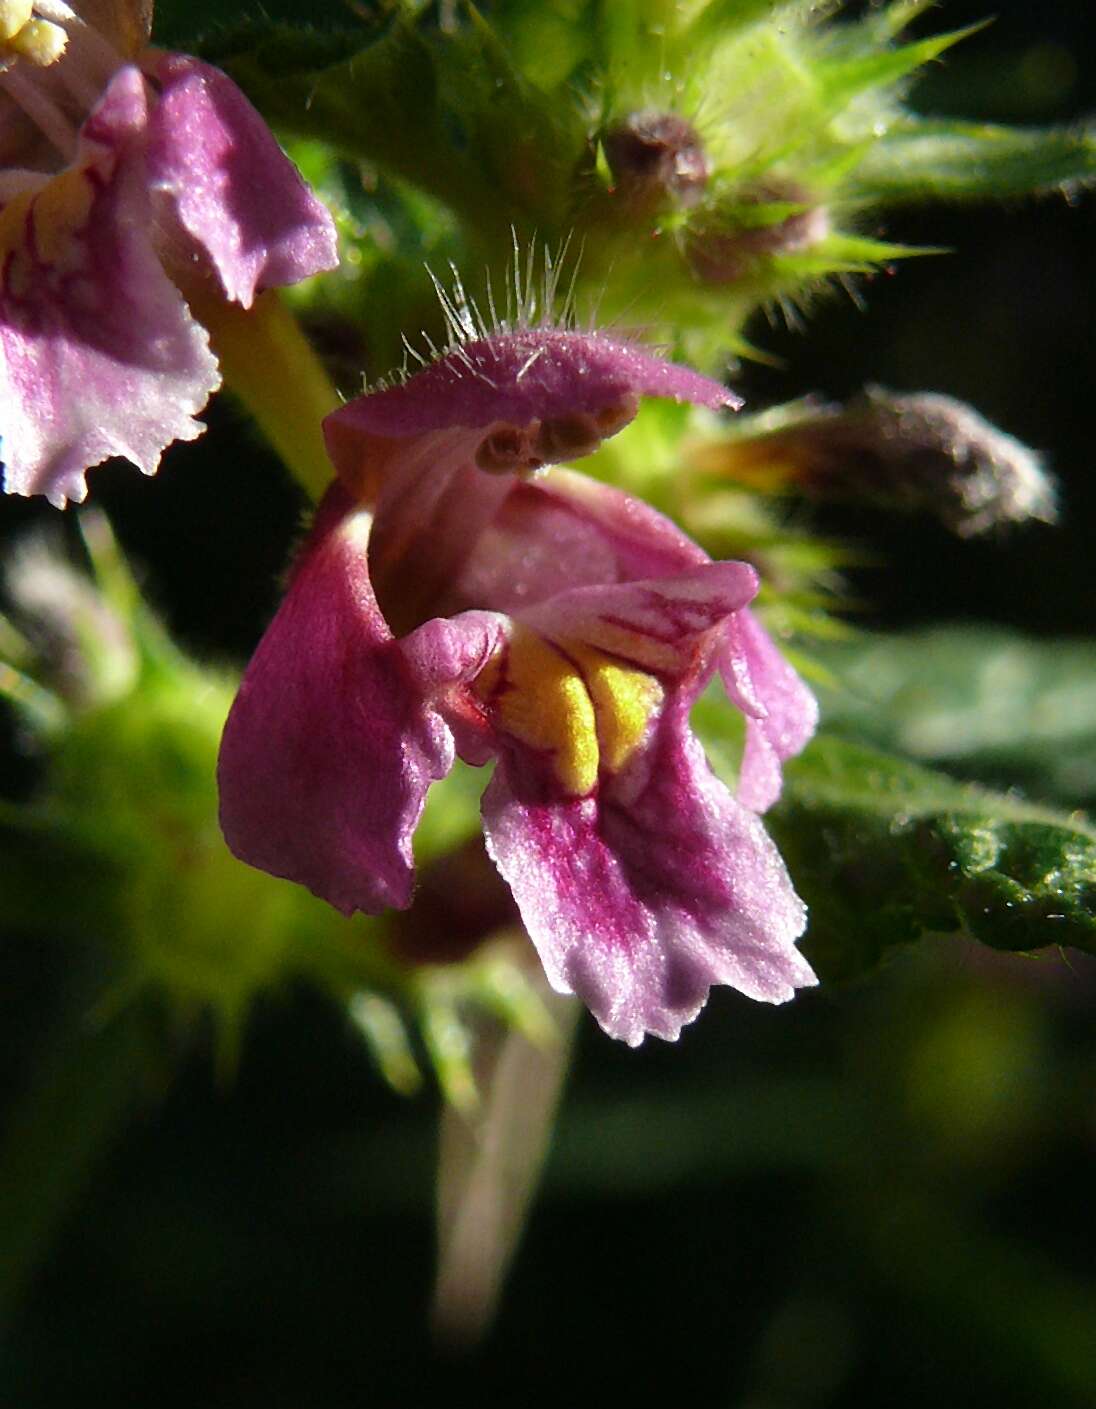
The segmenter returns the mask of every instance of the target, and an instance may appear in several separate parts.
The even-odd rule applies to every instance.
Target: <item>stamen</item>
[[[31,119],[68,162],[74,157],[77,145],[77,127],[63,111],[33,79],[29,79],[15,67],[0,73],[0,86]]]
[[[477,468],[492,474],[534,472],[549,464],[568,463],[596,452],[603,440],[614,434],[633,419],[638,407],[638,398],[626,393],[616,401],[589,413],[579,411],[540,421],[535,419],[523,426],[498,422],[490,429],[478,446],[474,458]]]
[[[74,46],[79,48],[79,70],[88,81],[96,85],[95,95],[96,99],[111,77],[126,61],[126,56],[118,51],[93,25],[82,19],[60,0],[39,0],[35,7],[42,15],[59,22],[62,13],[67,12],[65,19]]]
[[[51,179],[46,173],[23,168],[8,168],[0,172],[0,205],[4,205],[21,195],[38,190]]]
[[[639,407],[639,398],[633,393],[626,393],[616,402],[600,408],[594,416],[601,438],[608,438],[615,434],[635,418]]]
[[[32,0],[0,0],[0,41],[8,41],[14,38],[27,24],[31,20],[33,8]]]
[[[529,447],[526,434],[516,426],[502,425],[493,430],[480,444],[475,455],[475,462],[478,468],[492,474],[512,473],[529,465]]]
[[[32,7],[40,16],[59,25],[65,25],[79,20],[79,18],[74,10],[62,0],[36,0]]]
[[[68,37],[64,29],[48,20],[31,19],[14,35],[7,39],[5,45],[6,49],[37,67],[46,68],[55,63],[62,55],[67,47]]]
[[[581,458],[596,450],[602,438],[594,417],[584,413],[575,413],[545,421],[541,424],[535,443],[537,453],[546,461],[560,462]]]
[[[68,91],[83,110],[88,113],[94,108],[111,77],[122,61],[109,49],[110,59],[104,63],[102,56],[94,45],[89,51],[86,40],[95,32],[85,25],[81,25],[81,29],[72,33],[69,61],[59,66],[58,73]]]

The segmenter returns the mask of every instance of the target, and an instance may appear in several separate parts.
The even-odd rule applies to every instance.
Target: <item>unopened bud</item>
[[[702,197],[711,171],[699,135],[690,123],[676,114],[644,111],[632,115],[604,135],[602,144],[610,169],[615,195],[634,204],[657,206],[671,200],[681,207],[694,206]]]
[[[761,258],[801,253],[819,244],[830,232],[829,216],[825,207],[816,204],[800,190],[767,188],[739,196],[736,208],[724,213],[722,223],[691,230],[686,245],[687,257],[694,272],[703,283],[717,285],[733,283],[749,275]]]
[[[1033,519],[1051,523],[1056,516],[1055,485],[1039,454],[996,427],[962,401],[937,393],[896,394],[873,386],[843,407],[809,403],[784,424],[724,446],[721,473],[771,487],[792,482],[808,492],[828,497],[862,500],[889,509],[931,512],[960,536],[973,536],[1000,525]],[[702,467],[715,470],[718,453],[701,453]]]

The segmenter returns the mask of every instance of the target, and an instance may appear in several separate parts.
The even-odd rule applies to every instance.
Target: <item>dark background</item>
[[[407,1103],[386,1092],[340,1013],[308,990],[283,995],[255,1013],[236,1082],[218,1087],[203,1043],[182,1054],[180,1075],[130,1125],[79,1199],[8,1332],[0,1377],[4,1405],[305,1406],[469,1398],[530,1403],[660,1396],[761,1409],[872,1405],[1079,1406],[1096,1402],[1096,1287],[1089,1248],[1096,1097],[1092,970],[1079,960],[985,956],[948,942],[907,951],[870,979],[769,1010],[722,990],[675,1048],[652,1041],[636,1053],[610,1043],[586,1020],[549,1170],[494,1333],[470,1360],[437,1354],[424,1329],[432,1256],[430,1209],[433,1098]],[[776,326],[752,331],[786,366],[745,369],[740,387],[754,406],[814,391],[842,398],[868,382],[958,395],[1047,455],[1062,483],[1063,525],[962,544],[933,523],[830,510],[824,526],[878,556],[854,581],[872,626],[986,619],[1045,635],[1091,632],[1093,599],[1094,204],[1088,197],[894,215],[883,232],[894,241],[950,246],[951,256],[913,261],[819,305],[804,334]],[[207,443],[173,448],[153,482],[118,464],[93,472],[92,485],[174,631],[206,659],[243,657],[277,598],[277,578],[303,506],[231,406],[213,406]],[[960,48],[918,90],[921,106],[999,120],[1056,121],[1096,107],[1083,4],[997,4],[998,23]],[[16,939],[4,950],[5,1054],[23,1072],[68,954]],[[3,542],[58,516],[38,503],[0,505]],[[984,18],[984,5],[947,3],[922,28]]]

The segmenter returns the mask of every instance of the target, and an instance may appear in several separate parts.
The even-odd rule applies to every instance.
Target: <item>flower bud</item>
[[[772,488],[792,483],[818,496],[861,500],[889,509],[931,512],[961,537],[972,536],[1004,524],[1034,519],[1052,523],[1056,515],[1055,486],[1039,454],[996,427],[963,402],[939,393],[896,394],[874,386],[844,406],[811,403],[791,410],[784,423],[700,454],[697,463],[703,468]]]
[[[741,194],[733,208],[723,213],[721,222],[689,231],[686,242],[687,258],[696,276],[705,284],[718,285],[733,283],[748,276],[764,257],[798,254],[816,246],[830,234],[830,220],[826,208],[813,202],[806,193],[796,188],[767,187]]]
[[[688,121],[672,113],[643,111],[633,114],[603,136],[602,144],[611,172],[614,193],[622,200],[638,205],[656,207],[672,201],[681,207],[692,207],[702,198],[711,171],[698,133]]]

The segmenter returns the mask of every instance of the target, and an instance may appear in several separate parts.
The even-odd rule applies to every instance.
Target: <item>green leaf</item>
[[[994,785],[1017,786],[1058,804],[1096,806],[1096,652],[1089,641],[1036,641],[1005,630],[953,625],[894,635],[853,634],[845,641],[812,648],[812,655],[840,685],[820,692],[827,728]]]
[[[930,933],[960,932],[997,949],[1024,951],[1069,944],[1096,953],[1096,830],[1080,812],[1067,815],[956,780],[904,759],[823,733],[786,766],[783,797],[765,820],[811,913],[803,948],[823,980],[849,979],[875,966],[888,950]],[[733,787],[741,748],[741,720],[711,691],[698,702],[692,720],[716,772]]]
[[[556,225],[570,192],[573,169],[586,144],[582,102],[576,94],[566,102],[541,90],[518,71],[494,29],[472,9],[465,23],[450,34],[400,17],[384,25],[325,35],[283,26],[255,34],[249,31],[207,44],[202,53],[226,69],[270,121],[289,134],[324,139],[345,154],[379,164],[388,172],[429,192],[478,228],[508,239],[511,223],[543,228]]]
[[[823,979],[849,978],[873,966],[888,949],[931,932],[962,932],[993,948],[1024,951],[1063,944],[1096,951],[1096,831],[1079,813],[1066,816],[961,783],[904,760],[823,734],[797,759],[786,765],[784,797],[767,820],[811,914],[804,949]]]
[[[867,198],[894,204],[938,199],[977,200],[1046,193],[1091,184],[1096,177],[1096,125],[1092,121],[1077,126],[1028,129],[946,120],[922,121],[911,117],[897,125],[867,154],[856,172],[856,185]]]
[[[153,42],[163,47],[197,52],[214,37],[221,44],[224,34],[246,30],[253,36],[293,23],[303,26],[346,27],[349,9],[343,0],[236,0],[230,7],[222,0],[155,0]]]

